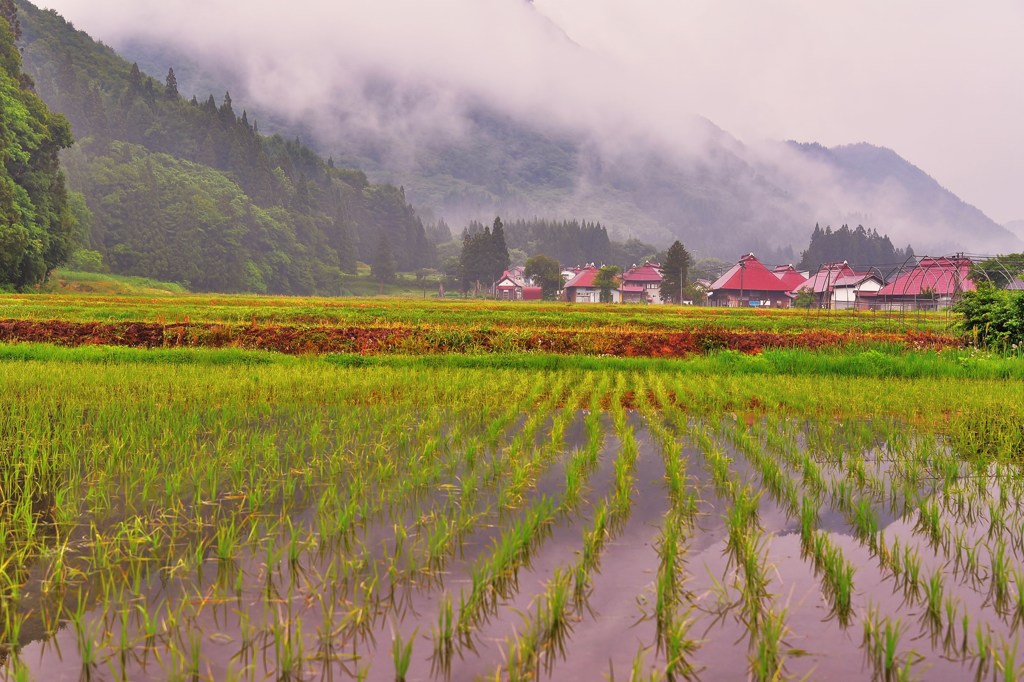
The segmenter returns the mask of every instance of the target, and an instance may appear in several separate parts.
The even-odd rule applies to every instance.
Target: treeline
[[[860,225],[853,229],[845,225],[834,231],[829,225],[823,230],[816,224],[807,250],[803,251],[797,268],[814,272],[818,270],[823,263],[841,261],[846,261],[853,266],[878,266],[882,265],[895,266],[901,264],[915,255],[910,245],[903,249],[895,248],[887,235],[881,235],[874,229],[869,230]]]
[[[0,0],[0,289],[13,288],[22,289],[42,281],[51,269],[66,259],[76,242],[75,223],[58,160],[59,151],[71,144],[72,139],[67,120],[51,112],[46,105],[32,90],[32,82],[22,71],[22,62],[16,42],[21,29],[12,0]]]
[[[566,266],[581,265],[588,263],[615,263],[626,267],[656,255],[658,248],[635,239],[620,242],[611,239],[605,226],[598,222],[575,220],[564,220],[560,221],[537,218],[507,221],[504,225],[504,233],[509,249],[520,250],[529,256],[542,254],[551,257]],[[467,229],[470,233],[481,232],[484,226],[477,222],[471,222]]]
[[[18,0],[24,31],[24,60],[42,98],[67,116],[80,143],[67,159],[69,183],[84,194],[93,219],[88,244],[114,272],[164,278],[204,290],[282,293],[336,293],[342,272],[354,272],[357,260],[370,263],[387,256],[400,271],[435,266],[434,247],[400,187],[371,184],[362,172],[334,167],[298,141],[263,136],[245,111],[237,112],[230,96],[183,99],[172,69],[162,81],[154,80],[53,13]],[[382,255],[381,244],[391,249]]]

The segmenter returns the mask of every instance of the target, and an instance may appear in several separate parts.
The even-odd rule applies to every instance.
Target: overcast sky
[[[481,0],[346,0],[286,4],[258,0],[40,0],[113,47],[132,37],[180,41],[201,57],[230,59],[248,69],[250,90],[265,100],[323,113],[360,73],[376,71],[422,83],[437,81],[503,102],[519,114],[572,115],[612,130],[652,131],[681,144],[694,132],[682,122],[687,111],[701,115],[748,143],[765,138],[816,141],[829,146],[864,141],[891,148],[1000,223],[1024,218],[1024,0],[992,0],[972,5],[951,0],[864,0],[853,4],[814,0],[628,0]]]

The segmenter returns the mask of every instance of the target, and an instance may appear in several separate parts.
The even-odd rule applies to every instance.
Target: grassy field
[[[872,347],[764,348],[755,354],[710,348],[676,359],[535,352],[443,353],[278,353],[235,347],[145,347],[0,343],[0,679],[369,679],[376,680],[553,679],[1013,679],[1021,673],[1018,646],[1024,615],[1024,475],[1024,370],[1019,358],[966,349],[921,349],[881,342]],[[740,333],[845,333],[876,322],[854,316],[767,315],[738,311],[360,301],[351,310],[332,301],[273,299],[250,309],[267,324],[302,324],[299,311],[327,307],[318,322],[370,327],[446,324],[515,329],[553,328],[559,309],[577,317],[557,329],[585,325],[637,332],[641,324],[714,326]],[[153,297],[8,297],[1,319],[90,323],[137,320]],[[226,325],[253,299],[171,296],[161,310]],[[941,320],[922,317],[913,334],[941,334]]]
[[[427,354],[527,352],[603,356],[682,357],[721,349],[754,353],[773,348],[945,349],[962,347],[965,341],[955,330],[955,319],[945,313],[890,314],[877,312],[784,310],[768,311],[641,305],[586,305],[559,303],[516,303],[455,299],[330,299],[192,295],[128,296],[59,294],[8,295],[0,297],[0,341],[46,342],[70,345],[96,344],[150,347],[233,347],[295,353]]]
[[[326,324],[356,326],[439,326],[469,328],[517,327],[563,329],[602,327],[629,330],[682,330],[712,326],[717,328],[783,332],[804,331],[810,328],[832,331],[895,332],[913,331],[947,333],[956,319],[949,313],[890,313],[870,311],[770,310],[670,306],[574,304],[558,302],[504,302],[453,297],[443,299],[393,298],[318,298],[191,294],[169,296],[52,294],[0,295],[0,319],[57,319],[76,322],[106,322],[129,321],[176,323],[188,321],[230,324],[262,323],[271,324]]]

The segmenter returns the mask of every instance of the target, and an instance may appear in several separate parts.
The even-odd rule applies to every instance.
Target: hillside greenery
[[[44,102],[33,91],[32,80],[22,72],[22,61],[16,43],[21,30],[12,0],[0,0],[0,288],[21,289],[44,281],[51,270],[67,259],[76,241],[75,219],[70,207],[64,179],[59,167],[58,152],[72,143],[71,131],[65,118],[50,111]]]
[[[41,97],[67,117],[80,144],[66,159],[69,184],[84,195],[91,227],[84,243],[114,272],[180,282],[195,290],[246,291],[277,293],[338,293],[346,272],[355,272],[357,262],[374,263],[383,234],[392,248],[396,268],[407,271],[435,265],[434,251],[421,221],[398,186],[371,184],[361,171],[334,167],[297,140],[263,136],[244,110],[238,114],[228,92],[218,101],[211,95],[203,101],[181,98],[172,68],[162,80],[154,79],[75,28],[58,15],[18,0],[24,61]]]

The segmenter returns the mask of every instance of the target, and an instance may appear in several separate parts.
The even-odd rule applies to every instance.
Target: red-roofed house
[[[752,253],[741,257],[737,263],[712,284],[708,297],[708,305],[735,307],[763,307],[786,308],[791,306],[791,299],[788,295],[790,287],[765,266],[752,254]]]
[[[594,280],[600,269],[592,264],[579,270],[573,278],[566,282],[563,289],[566,301],[582,303],[600,303],[600,289],[594,284]],[[611,290],[611,302],[616,303],[621,301],[621,290],[617,287]]]
[[[661,296],[661,284],[663,276],[659,265],[648,261],[641,266],[633,266],[622,275],[623,283],[620,289],[623,301],[627,303],[634,302],[659,304],[663,303]]]
[[[789,287],[788,291],[792,292],[799,286],[809,279],[791,264],[785,265],[776,266],[772,271],[787,287]]]
[[[939,258],[922,258],[914,268],[900,275],[890,283],[882,287],[875,296],[879,308],[891,310],[940,309],[951,307],[958,299],[961,293],[975,290],[975,285],[969,278],[972,260],[960,257],[943,257]]]
[[[495,285],[495,298],[502,300],[521,300],[523,290],[526,285],[522,275],[522,271],[516,268],[505,271]]]
[[[500,300],[539,300],[543,297],[541,287],[530,286],[523,275],[524,271],[521,265],[505,271],[502,276],[495,285],[495,297]]]
[[[812,292],[814,305],[834,309],[843,309],[869,307],[875,294],[885,283],[880,276],[871,272],[857,272],[846,262],[824,263],[815,274],[794,290],[797,295],[806,292]]]

